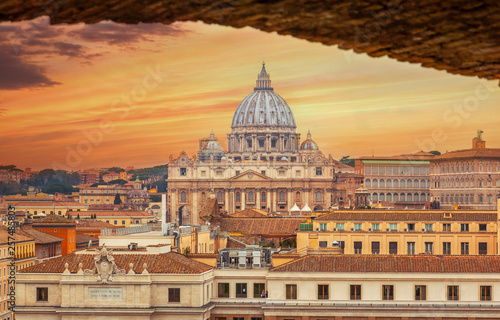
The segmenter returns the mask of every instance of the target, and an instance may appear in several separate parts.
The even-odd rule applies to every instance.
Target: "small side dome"
[[[282,161],[288,162],[288,161],[287,157],[282,157],[281,160]]]
[[[319,150],[319,148],[317,144],[312,140],[310,130],[307,135],[307,139],[303,142],[301,143],[300,148],[301,151],[315,151]]]

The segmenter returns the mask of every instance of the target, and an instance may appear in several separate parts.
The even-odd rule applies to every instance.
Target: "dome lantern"
[[[262,90],[270,90],[272,91],[270,76],[267,72],[265,68],[265,63],[263,60],[262,65],[262,67],[261,72],[257,75],[256,86],[253,91]]]

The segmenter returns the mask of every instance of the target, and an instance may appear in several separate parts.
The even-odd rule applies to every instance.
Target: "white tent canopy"
[[[302,212],[312,212],[312,211],[308,205],[307,202],[302,209]]]
[[[290,210],[290,212],[300,212],[300,208],[298,207],[296,203],[294,205]]]

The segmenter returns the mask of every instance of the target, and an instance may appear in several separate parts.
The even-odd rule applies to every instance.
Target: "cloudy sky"
[[[72,170],[119,165],[141,167],[167,163],[171,154],[176,155],[183,150],[195,155],[200,138],[207,137],[212,129],[224,146],[234,111],[241,100],[252,91],[264,58],[275,91],[287,101],[294,113],[299,133],[304,137],[309,129],[322,150],[337,159],[343,156],[388,155],[435,150],[442,151],[469,148],[477,129],[482,129],[488,147],[500,147],[500,127],[498,123],[500,96],[499,82],[455,75],[385,58],[373,58],[332,47],[248,28],[239,29],[196,23],[122,25],[108,22],[91,25],[80,24],[51,26],[45,16],[32,21],[0,24],[0,164],[14,164],[21,168],[30,167],[35,169],[50,168]]]

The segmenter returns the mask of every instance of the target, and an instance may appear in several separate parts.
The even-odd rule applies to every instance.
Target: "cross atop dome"
[[[258,75],[256,83],[256,88],[255,86],[254,91],[261,90],[270,90],[272,91],[270,76],[267,72],[265,68],[265,63],[263,60],[262,65],[262,67],[261,71]]]

